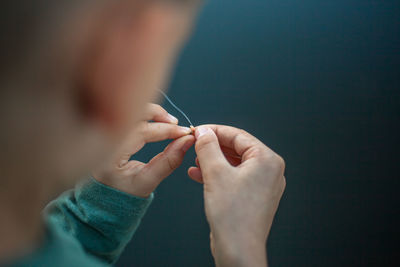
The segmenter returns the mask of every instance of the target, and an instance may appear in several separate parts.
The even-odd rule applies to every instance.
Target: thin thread
[[[179,112],[183,115],[185,119],[189,122],[190,126],[194,126],[193,125],[191,121],[188,117],[179,107],[175,105],[171,99],[161,90],[159,90],[159,91],[172,106]]]

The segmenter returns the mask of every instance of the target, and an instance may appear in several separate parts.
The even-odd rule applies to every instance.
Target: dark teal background
[[[213,0],[208,2],[200,16],[198,26],[180,58],[169,92],[170,97],[189,115],[195,124],[212,123],[228,124],[245,129],[259,138],[284,157],[287,163],[287,188],[281,203],[268,243],[270,266],[398,266],[399,248],[399,172],[400,58],[400,1],[310,0]],[[194,162],[194,154],[191,150],[180,169],[160,186],[156,193],[156,198],[136,235],[117,266],[214,266],[209,250],[208,228],[203,210],[202,187],[188,179],[185,171]],[[137,157],[147,159],[162,149],[161,144],[150,146]],[[174,114],[178,114],[168,105],[164,104]]]

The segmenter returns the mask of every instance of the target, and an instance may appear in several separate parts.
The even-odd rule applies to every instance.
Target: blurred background
[[[242,128],[256,136],[285,158],[287,165],[287,186],[270,235],[268,246],[270,266],[398,266],[399,238],[399,176],[400,60],[400,1],[335,0],[329,1],[311,0],[213,0],[207,2],[192,38],[184,50],[177,66],[168,94],[190,117],[194,124],[212,123],[227,124]],[[187,168],[194,164],[195,153],[191,150],[181,168],[156,190],[156,197],[133,240],[116,266],[214,266],[209,247],[209,231],[203,209],[202,187],[189,179],[186,174]],[[146,160],[163,149],[166,143],[147,146],[136,158]],[[164,105],[173,115],[180,115],[165,101]]]

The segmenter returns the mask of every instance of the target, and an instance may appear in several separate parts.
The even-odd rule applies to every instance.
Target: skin
[[[286,184],[284,173],[285,164],[282,158],[257,139],[245,131],[233,127],[218,125],[206,125],[196,128],[196,139],[197,167],[191,167],[188,171],[189,176],[194,180],[204,184],[204,197],[206,214],[211,230],[211,247],[217,266],[266,266],[267,262],[265,246],[275,213]]]
[[[151,131],[155,124],[145,121],[138,129],[141,133],[133,132],[133,138],[127,140],[131,145],[124,144],[106,165],[94,177],[99,181],[120,190],[137,196],[146,197],[157,187],[159,183],[176,169],[182,161],[186,151],[190,148],[196,139],[195,147],[197,156],[195,161],[197,166],[188,169],[189,177],[204,185],[205,212],[211,229],[210,237],[212,253],[217,266],[267,266],[267,260],[265,246],[272,223],[275,214],[286,185],[284,174],[285,164],[282,158],[257,139],[243,130],[228,126],[218,125],[203,125],[196,128],[194,137],[190,135],[191,129],[177,127],[166,111],[159,106],[151,105],[153,111],[149,112],[147,116],[151,120],[164,123],[157,124],[157,131]],[[135,161],[128,161],[131,156],[147,142],[171,139],[181,135],[162,152],[156,156],[147,164]]]
[[[159,2],[140,4],[135,1],[107,1],[93,8],[86,8],[75,14],[62,31],[62,45],[55,40],[52,44],[57,54],[43,57],[35,69],[36,82],[15,83],[14,87],[20,90],[11,90],[2,98],[7,105],[7,113],[13,124],[4,119],[8,126],[2,133],[2,142],[13,148],[12,153],[1,154],[0,160],[3,173],[0,200],[0,212],[6,220],[0,220],[0,262],[17,257],[38,247],[43,237],[43,227],[40,217],[41,210],[50,199],[76,182],[70,177],[81,177],[90,172],[100,182],[135,196],[146,197],[181,164],[186,151],[195,143],[197,167],[191,167],[188,171],[189,177],[204,184],[204,197],[206,214],[211,230],[211,247],[217,266],[267,266],[265,245],[274,215],[285,186],[283,159],[250,134],[232,127],[217,125],[200,126],[195,129],[195,136],[190,135],[191,130],[177,125],[178,121],[157,105],[149,103],[158,101],[158,88],[165,88],[177,54],[187,38],[199,6],[195,3],[177,4],[167,4]],[[167,148],[147,163],[128,160],[147,143],[168,140],[173,140]],[[24,168],[20,168],[20,162],[25,162]],[[55,81],[49,82],[49,76]]]
[[[195,143],[195,137],[191,135],[192,129],[185,127],[177,126],[178,120],[164,110],[161,106],[153,104],[149,104],[146,110],[145,119],[138,124],[123,144],[117,150],[105,164],[101,164],[100,169],[93,171],[93,177],[100,182],[130,194],[141,197],[146,198],[152,193],[162,180],[169,176],[182,163],[185,153]],[[154,157],[147,163],[140,162],[135,160],[128,160],[132,156],[145,146],[146,143],[163,141],[163,140],[176,139],[168,145],[165,150]]]

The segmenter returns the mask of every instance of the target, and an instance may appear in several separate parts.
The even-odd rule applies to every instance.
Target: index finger
[[[255,157],[262,151],[272,153],[274,152],[255,137],[243,130],[233,127],[224,125],[208,124],[210,125],[203,125],[210,128],[214,131],[218,138],[220,145],[232,150],[237,153],[238,156],[242,157],[243,161]]]
[[[151,120],[157,122],[163,122],[167,123],[178,124],[178,119],[173,116],[166,111],[163,107],[157,104],[152,103],[148,103],[145,110],[143,119],[147,121]]]

